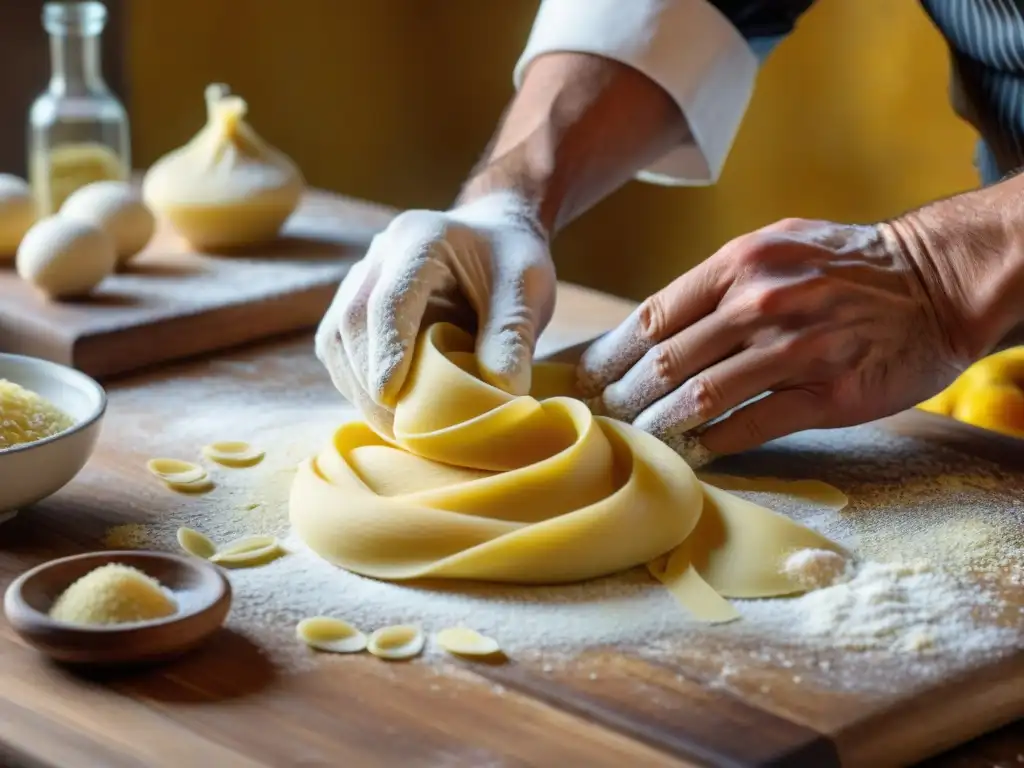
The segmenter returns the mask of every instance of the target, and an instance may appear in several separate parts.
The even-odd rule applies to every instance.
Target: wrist
[[[554,52],[535,59],[484,160],[464,187],[458,202],[463,203],[497,191],[512,191],[528,202],[545,231],[552,234],[633,177],[641,169],[690,136],[685,117],[667,92],[645,75],[623,63],[588,54]]]
[[[960,359],[973,361],[989,353],[1024,318],[1024,181],[1023,175],[994,186],[956,196],[908,213],[882,226],[885,239],[899,249],[916,273],[941,326],[946,332],[952,352]]]

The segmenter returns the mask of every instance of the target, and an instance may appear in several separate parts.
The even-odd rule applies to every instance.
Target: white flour
[[[866,427],[829,433],[805,433],[748,456],[719,462],[715,472],[824,480],[849,494],[851,506],[839,513],[792,498],[740,493],[802,521],[854,550],[863,562],[851,579],[793,599],[736,601],[744,620],[711,628],[689,620],[665,591],[640,570],[579,585],[538,588],[468,584],[412,586],[380,582],[350,574],[320,560],[288,536],[287,497],[294,465],[324,446],[338,422],[353,415],[340,401],[308,349],[287,347],[257,382],[254,371],[230,360],[206,364],[203,376],[169,386],[156,379],[113,393],[109,417],[138,450],[139,463],[184,444],[198,447],[215,440],[245,439],[268,451],[263,463],[247,470],[213,469],[218,486],[210,495],[168,497],[171,507],[148,527],[128,526],[111,531],[108,543],[174,550],[176,528],[187,524],[221,543],[246,534],[269,533],[282,537],[291,554],[263,567],[229,572],[236,593],[229,624],[261,644],[278,664],[296,670],[313,663],[313,656],[294,639],[294,625],[302,618],[323,613],[343,618],[367,632],[390,623],[419,623],[429,632],[462,623],[496,638],[511,656],[541,655],[550,667],[593,647],[615,645],[654,657],[681,658],[714,642],[722,672],[752,665],[792,667],[802,681],[826,674],[830,683],[870,688],[896,685],[909,675],[918,680],[1024,647],[1024,596],[1019,582],[1024,553],[1024,475],[999,472],[992,466]],[[277,366],[303,381],[302,389],[286,388],[274,374]],[[153,414],[179,408],[183,418],[157,425]],[[834,653],[835,649],[860,649],[857,653]],[[929,564],[901,566],[924,558]]]

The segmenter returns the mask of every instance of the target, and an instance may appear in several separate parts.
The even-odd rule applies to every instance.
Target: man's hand
[[[449,321],[477,334],[477,360],[483,378],[513,394],[526,394],[530,386],[532,357],[537,337],[552,317],[557,286],[546,238],[525,205],[510,192],[496,192],[447,212],[407,211],[396,218],[384,232],[375,237],[365,258],[351,268],[317,333],[316,354],[327,367],[337,388],[378,428],[390,434],[393,409],[406,378],[419,331],[435,321]]]
[[[669,441],[742,405],[746,405],[708,428],[700,440],[712,453],[735,453],[800,430],[852,425],[883,417],[919,403],[951,382],[987,342],[978,340],[979,324],[955,299],[973,272],[967,256],[954,273],[935,266],[936,255],[920,245],[913,221],[864,227],[803,220],[786,220],[732,241],[706,261],[645,301],[622,325],[598,341],[582,356],[579,381],[588,396],[599,396],[606,412]]]
[[[633,176],[638,170],[688,139],[688,127],[676,104],[658,84],[628,65],[590,54],[559,52],[539,56],[528,68],[525,79],[483,161],[462,190],[458,204],[449,212],[411,211],[401,214],[374,240],[366,257],[348,273],[317,334],[316,349],[338,388],[376,428],[388,435],[392,426],[393,409],[409,369],[418,331],[435,321],[449,320],[476,334],[478,364],[484,379],[516,395],[529,391],[532,357],[537,336],[550,320],[555,302],[555,276],[547,241],[560,228]]]

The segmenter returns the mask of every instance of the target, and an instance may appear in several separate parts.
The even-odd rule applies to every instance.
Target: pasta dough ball
[[[21,277],[52,298],[70,298],[86,295],[115,269],[116,254],[113,240],[99,228],[85,222],[59,216],[51,216],[38,221],[26,234],[17,251],[16,268]]]
[[[14,257],[20,243],[26,233],[37,219],[37,204],[26,181],[9,174],[0,174],[0,262]]]
[[[284,223],[298,205],[305,183],[300,171],[291,159],[265,142],[246,121],[247,105],[242,98],[230,94],[226,85],[214,84],[206,89],[207,123],[187,144],[158,160],[147,173],[143,185],[143,196],[147,203],[170,223],[195,249],[212,251],[227,250],[273,240]]]
[[[118,266],[123,265],[143,249],[152,237],[155,229],[155,216],[143,201],[140,194],[128,182],[114,181],[101,181],[83,186],[66,199],[60,211],[62,216],[72,218],[92,224],[107,233],[114,241]]]

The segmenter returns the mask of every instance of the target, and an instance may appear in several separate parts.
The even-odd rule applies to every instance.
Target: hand
[[[448,320],[476,334],[479,371],[487,381],[513,394],[526,394],[530,387],[532,357],[537,337],[552,317],[557,283],[545,236],[524,203],[510,193],[493,193],[447,212],[406,211],[373,240],[366,256],[346,276],[316,335],[316,355],[326,365],[337,388],[379,429],[390,435],[394,408],[408,372],[419,331],[434,322]]]
[[[705,448],[717,454],[736,453],[800,430],[846,426],[879,418],[915,405],[942,389],[971,361],[963,335],[969,323],[935,298],[951,292],[936,277],[942,270],[923,268],[891,226],[847,226],[818,221],[786,220],[737,239],[643,303],[621,326],[595,342],[581,358],[579,373],[584,394],[599,398],[605,412],[669,441],[743,406],[709,427],[699,437]]]

